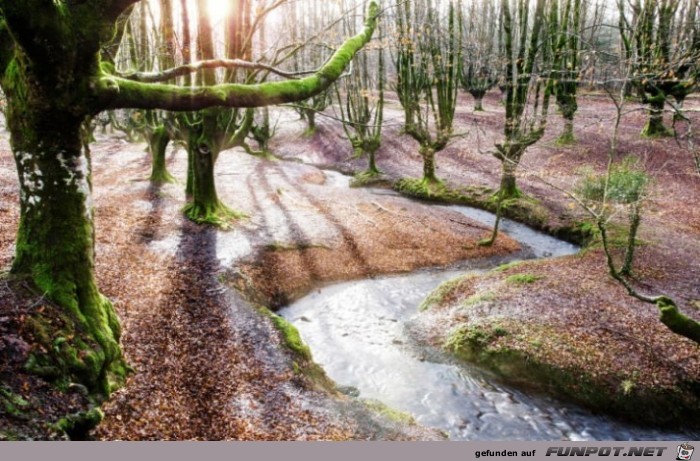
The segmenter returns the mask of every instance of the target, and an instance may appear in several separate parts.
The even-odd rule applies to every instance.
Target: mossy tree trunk
[[[661,93],[647,99],[649,107],[648,112],[648,120],[642,132],[642,136],[652,138],[669,136],[670,132],[663,123],[663,114],[665,106],[665,95]]]
[[[160,184],[173,182],[174,179],[167,170],[166,153],[167,147],[171,140],[170,135],[167,129],[164,125],[157,125],[149,137],[149,148],[152,159],[152,170],[149,180],[156,184]]]
[[[368,149],[367,153],[368,159],[368,167],[367,172],[372,175],[378,175],[381,173],[377,166],[376,161],[376,150],[378,149]]]
[[[435,156],[436,150],[428,146],[421,146],[420,153],[423,159],[423,181],[430,183],[435,183],[439,181],[436,175]]]
[[[188,143],[188,150],[192,159],[193,188],[191,198],[184,210],[187,217],[195,222],[203,224],[210,224],[225,227],[230,219],[239,216],[223,204],[218,197],[215,180],[215,165],[219,152],[219,148],[211,130],[205,128],[201,131],[195,130],[191,133]],[[207,114],[205,118],[213,114]]]
[[[48,300],[62,307],[70,314],[92,343],[68,342],[54,352],[61,358],[63,370],[71,379],[84,383],[94,393],[108,395],[111,388],[123,381],[126,368],[118,343],[120,334],[119,322],[113,306],[98,290],[94,270],[95,265],[94,250],[95,241],[90,160],[83,148],[81,126],[85,118],[82,112],[88,103],[81,89],[82,80],[74,79],[62,88],[53,78],[61,75],[39,76],[33,72],[42,68],[28,65],[29,58],[17,49],[2,78],[2,84],[8,98],[7,119],[20,185],[20,223],[17,235],[15,258],[11,270],[16,276],[27,277]]]
[[[506,200],[520,197],[521,193],[517,187],[516,179],[516,175],[518,164],[517,155],[511,159],[503,160],[502,163],[502,173],[499,191],[499,199]]]
[[[574,125],[573,114],[570,116],[566,116],[565,113],[563,117],[564,121],[564,128],[561,134],[557,140],[557,143],[561,145],[566,145],[575,143],[576,139],[574,133]]]
[[[313,108],[305,108],[304,110],[305,118],[307,122],[307,126],[306,133],[308,135],[312,135],[316,132],[317,128],[316,121],[316,110]]]
[[[577,98],[580,74],[580,64],[579,55],[580,49],[579,36],[581,32],[582,12],[582,0],[553,0],[551,3],[549,27],[552,44],[552,89],[564,121],[564,130],[557,140],[558,144],[566,145],[575,143],[574,128],[573,120],[578,109]]]

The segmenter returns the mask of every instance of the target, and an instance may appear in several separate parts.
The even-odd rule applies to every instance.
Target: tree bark
[[[435,163],[435,152],[434,148],[422,146],[420,152],[423,159],[423,181],[433,183],[439,182],[435,172],[436,168]]]
[[[516,178],[517,162],[503,158],[502,163],[502,175],[500,188],[499,192],[500,198],[505,200],[520,197],[521,195],[516,183]]]
[[[567,145],[575,143],[574,128],[573,117],[573,113],[569,119],[566,115],[564,118],[564,129],[562,133],[557,140],[558,145]]]
[[[154,130],[149,139],[149,148],[152,158],[152,169],[150,179],[153,183],[158,184],[169,183],[174,181],[174,179],[167,170],[166,159],[166,149],[171,140],[168,131],[164,125],[159,125]]]
[[[670,136],[670,131],[665,126],[663,122],[663,113],[665,105],[665,97],[654,97],[649,100],[648,120],[642,132],[642,136],[653,138]]]
[[[474,112],[479,112],[484,111],[483,104],[483,96],[479,97],[475,97],[474,106]]]
[[[82,149],[80,135],[80,121],[58,112],[52,113],[29,111],[17,114],[16,98],[9,119],[13,151],[20,182],[20,224],[17,236],[16,253],[12,268],[12,274],[29,277],[46,298],[64,308],[93,342],[93,344],[67,343],[58,351],[68,374],[94,392],[106,395],[124,380],[126,368],[118,343],[120,335],[119,321],[112,305],[98,290],[94,273],[94,230],[90,162]]]
[[[376,175],[380,174],[380,170],[378,168],[376,164],[376,150],[372,149],[370,149],[367,154],[368,154],[368,173],[373,174],[371,175]]]
[[[215,175],[215,165],[219,152],[219,142],[215,139],[216,133],[212,131],[216,126],[216,120],[211,118],[214,114],[209,114],[204,110],[202,131],[193,130],[190,134],[188,141],[188,155],[192,163],[192,194],[189,202],[184,209],[186,216],[193,221],[202,224],[211,224],[225,228],[228,226],[230,220],[244,216],[228,208],[219,198],[216,190]]]

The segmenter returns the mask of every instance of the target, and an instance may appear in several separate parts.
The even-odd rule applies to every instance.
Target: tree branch
[[[378,4],[373,1],[370,5],[364,29],[361,33],[345,41],[326,64],[311,76],[298,80],[279,82],[271,82],[253,85],[223,84],[204,87],[185,88],[173,85],[139,82],[108,74],[103,74],[93,82],[97,98],[97,110],[124,108],[159,109],[175,111],[194,111],[216,106],[231,107],[257,107],[304,100],[324,91],[340,76],[358,51],[370,41],[377,24]]]
[[[218,68],[264,70],[286,78],[291,78],[295,79],[303,75],[309,75],[318,72],[318,70],[293,72],[287,72],[265,64],[251,62],[239,59],[214,59],[210,60],[199,61],[177,67],[160,72],[141,72],[119,73],[118,76],[125,79],[145,83],[152,83],[163,82],[177,78],[204,69],[214,69]]]

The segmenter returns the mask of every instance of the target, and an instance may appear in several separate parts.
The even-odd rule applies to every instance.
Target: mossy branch
[[[137,82],[109,74],[102,74],[94,83],[101,110],[123,108],[160,109],[176,111],[195,111],[210,107],[259,107],[276,104],[300,101],[325,91],[340,76],[358,51],[370,41],[376,27],[379,8],[376,2],[371,2],[364,29],[361,33],[345,41],[324,66],[311,76],[299,80],[279,82],[270,82],[254,85],[224,84],[201,87],[187,88],[171,85]]]
[[[318,70],[308,71],[288,72],[265,64],[252,62],[239,59],[213,59],[209,60],[204,60],[180,66],[159,72],[140,72],[120,73],[119,77],[139,82],[148,83],[155,83],[168,81],[185,75],[194,73],[204,69],[237,69],[264,70],[282,77],[294,79],[298,79],[300,76],[313,74],[318,72]]]

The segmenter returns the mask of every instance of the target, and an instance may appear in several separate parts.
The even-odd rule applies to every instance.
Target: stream
[[[489,373],[464,363],[455,363],[440,352],[419,347],[412,343],[408,330],[422,300],[442,282],[473,271],[485,270],[484,261],[472,261],[455,268],[424,270],[405,275],[380,277],[331,285],[317,290],[278,312],[295,326],[311,349],[314,359],[345,392],[362,398],[379,400],[390,407],[409,413],[422,425],[442,430],[453,440],[697,440],[698,434],[672,432],[635,426],[594,414],[580,407],[540,395],[531,395],[502,384]],[[503,220],[501,230],[520,243],[524,250],[518,257],[556,257],[576,253],[579,248],[510,220]],[[490,226],[496,217],[491,213],[463,206],[442,206]],[[347,187],[348,178],[338,173],[326,172],[330,187]],[[391,191],[376,190],[379,194]]]

